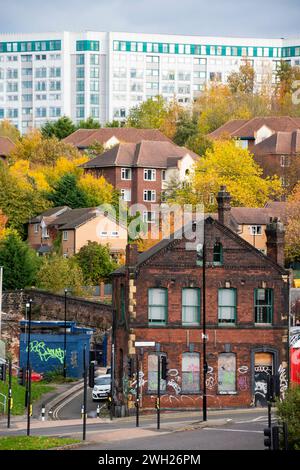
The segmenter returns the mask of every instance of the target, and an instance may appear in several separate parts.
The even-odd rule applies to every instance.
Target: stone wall
[[[2,338],[7,342],[7,350],[12,354],[14,361],[18,361],[19,349],[19,321],[26,318],[26,303],[32,298],[32,320],[64,320],[65,312],[65,296],[46,292],[35,289],[30,290],[12,291],[3,292],[3,304],[2,309],[4,313],[2,317]],[[91,327],[95,329],[94,341],[100,342],[104,333],[110,329],[112,322],[112,306],[106,304],[68,295],[67,298],[67,321],[76,321],[79,326]]]

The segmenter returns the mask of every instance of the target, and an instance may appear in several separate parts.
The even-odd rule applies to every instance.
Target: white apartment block
[[[192,102],[211,81],[220,81],[226,83],[228,75],[247,60],[253,65],[256,73],[256,84],[258,88],[264,83],[274,83],[276,68],[281,59],[287,60],[293,65],[300,65],[300,39],[277,39],[231,38],[128,33],[84,32],[80,33],[64,32],[60,33],[20,34],[0,34],[0,119],[10,119],[22,133],[32,127],[39,127],[49,120],[56,120],[61,116],[66,115],[76,122],[91,116],[102,123],[114,120],[124,121],[130,109],[148,98],[160,94],[169,100],[175,97],[180,103],[187,104]]]

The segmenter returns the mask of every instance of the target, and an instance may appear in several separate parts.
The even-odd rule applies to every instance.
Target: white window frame
[[[121,168],[121,180],[125,180],[128,181],[132,179],[132,169],[130,168]],[[131,177],[127,178],[126,179],[125,175],[127,171],[129,172],[129,176]]]
[[[35,224],[34,225],[34,233],[38,233],[39,231],[39,224],[37,223]]]
[[[146,223],[151,224],[155,223],[156,213],[155,211],[143,211],[143,222]],[[148,218],[148,214],[151,214],[151,219],[150,221]],[[152,216],[153,213],[154,216]]]
[[[68,241],[68,232],[69,231],[65,230],[63,232],[63,241]]]
[[[261,236],[262,234],[262,225],[250,225],[249,228],[250,234],[253,236]]]
[[[156,181],[156,170],[154,169],[145,168],[144,171],[144,181]],[[149,178],[146,177],[149,171],[151,171],[151,177]]]
[[[100,236],[102,237],[106,237],[104,238],[108,237],[108,232],[106,231],[101,231]]]
[[[156,191],[154,190],[144,190],[143,194],[143,198],[144,202],[156,202]],[[148,198],[148,193],[151,193],[150,201]]]
[[[126,202],[130,202],[131,200],[131,189],[129,189],[123,188],[125,189],[121,189],[121,196],[122,200],[124,200]],[[127,199],[125,196],[127,192]]]

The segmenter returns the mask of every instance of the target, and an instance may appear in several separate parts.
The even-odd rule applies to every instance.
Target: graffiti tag
[[[47,347],[45,343],[42,341],[40,342],[36,340],[31,342],[30,343],[30,352],[37,354],[42,362],[46,362],[51,359],[58,360],[62,365],[64,361],[64,352],[65,351],[60,348],[55,349]],[[26,351],[28,351],[28,348],[26,348]]]

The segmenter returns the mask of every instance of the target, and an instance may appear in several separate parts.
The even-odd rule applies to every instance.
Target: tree
[[[300,261],[300,181],[294,189],[287,202],[287,208],[286,212],[287,216],[287,222],[285,244],[285,253],[286,257],[289,262]]]
[[[88,241],[87,245],[83,246],[75,256],[78,263],[82,270],[84,278],[85,285],[99,285],[100,282],[107,279],[110,275],[116,268],[117,264],[112,258],[109,251],[109,247],[99,244],[95,242]]]
[[[8,219],[7,218],[2,212],[0,208],[0,240],[4,235],[5,231],[5,227]]]
[[[173,139],[174,143],[181,146],[186,145],[187,140],[196,136],[199,132],[198,123],[198,119],[196,115],[188,111],[184,111],[186,112],[181,113],[179,117],[177,122],[176,129]]]
[[[0,122],[0,136],[2,137],[6,137],[10,138],[11,141],[15,143],[19,140],[20,136],[20,133],[16,127],[8,120],[5,119]]]
[[[17,142],[15,148],[11,153],[10,157],[13,162],[20,160],[27,160],[34,165],[40,165],[40,164],[49,166],[55,164],[59,158],[63,156],[71,160],[80,157],[80,154],[74,146],[60,141],[56,137],[44,138],[39,130],[34,129]]]
[[[119,128],[120,126],[120,122],[116,120],[112,120],[114,121],[106,122],[106,123],[104,127],[107,128]]]
[[[98,206],[102,204],[113,204],[118,197],[114,188],[110,183],[108,183],[104,177],[96,178],[90,174],[85,174],[80,177],[78,184],[78,189],[84,194],[86,206],[89,207]]]
[[[100,155],[105,151],[104,147],[102,143],[96,140],[89,146],[88,146],[85,152],[88,156],[90,158],[94,158],[99,155]]]
[[[65,174],[56,182],[53,184],[52,191],[47,194],[48,200],[55,206],[62,206],[67,205],[73,209],[77,208],[88,207],[88,203],[86,195],[83,189],[80,188],[78,184],[79,180],[78,176],[74,174]]]
[[[292,94],[293,96],[294,86],[300,79],[300,68],[293,66],[287,61],[281,60],[276,70],[275,100],[274,99],[273,105],[276,113],[283,115],[299,116],[299,106],[293,103]]]
[[[227,80],[230,90],[233,94],[237,93],[241,93],[252,94],[254,89],[255,76],[255,72],[253,67],[247,62],[240,66],[238,72],[233,72],[228,76]]]
[[[41,132],[44,138],[48,138],[55,137],[60,140],[63,139],[74,132],[76,129],[76,127],[71,119],[67,116],[63,116],[56,121],[47,121],[41,128]]]
[[[232,204],[236,206],[263,207],[269,199],[280,196],[282,192],[281,184],[277,176],[270,178],[262,178],[263,170],[255,161],[253,156],[245,149],[237,147],[234,141],[215,141],[212,148],[207,149],[205,155],[195,163],[194,170],[190,177],[189,181],[182,184],[179,189],[171,189],[167,195],[168,199],[172,202],[183,204],[187,203],[194,204],[203,203],[207,212],[213,211],[217,210],[216,197],[221,185],[225,185],[232,196]]]
[[[16,175],[13,175],[11,169],[6,165],[0,163],[0,208],[7,217],[8,221],[7,223],[8,227],[16,229],[23,237],[25,234],[25,225],[30,218],[38,214],[51,206],[51,203],[44,198],[42,192],[38,191],[30,179],[20,178]]]
[[[208,149],[212,148],[213,144],[211,140],[207,137],[198,132],[199,133],[190,136],[185,143],[185,146],[197,154],[201,156],[205,154],[205,153]]]
[[[66,288],[70,289],[74,295],[82,295],[84,283],[83,276],[81,269],[74,258],[64,258],[55,254],[53,255],[42,257],[42,263],[37,276],[37,287],[52,292],[57,293],[62,291]]]
[[[6,290],[22,289],[33,285],[35,281],[39,265],[39,260],[34,250],[29,247],[26,242],[23,242],[15,231],[9,231],[6,235],[0,242],[0,265],[4,267],[3,285]]]
[[[276,404],[277,408],[277,414],[281,422],[286,423],[288,428],[288,446],[289,450],[300,450],[300,385],[295,385],[287,391],[285,399],[281,401],[278,400]]]
[[[80,121],[77,127],[78,129],[82,128],[89,129],[96,129],[101,127],[100,122],[96,120],[91,117],[89,117],[85,120]]]
[[[166,117],[168,112],[166,102],[163,97],[158,95],[157,97],[150,98],[143,102],[139,105],[130,109],[129,115],[126,122],[126,127],[145,128],[152,128],[157,129],[161,128]]]

